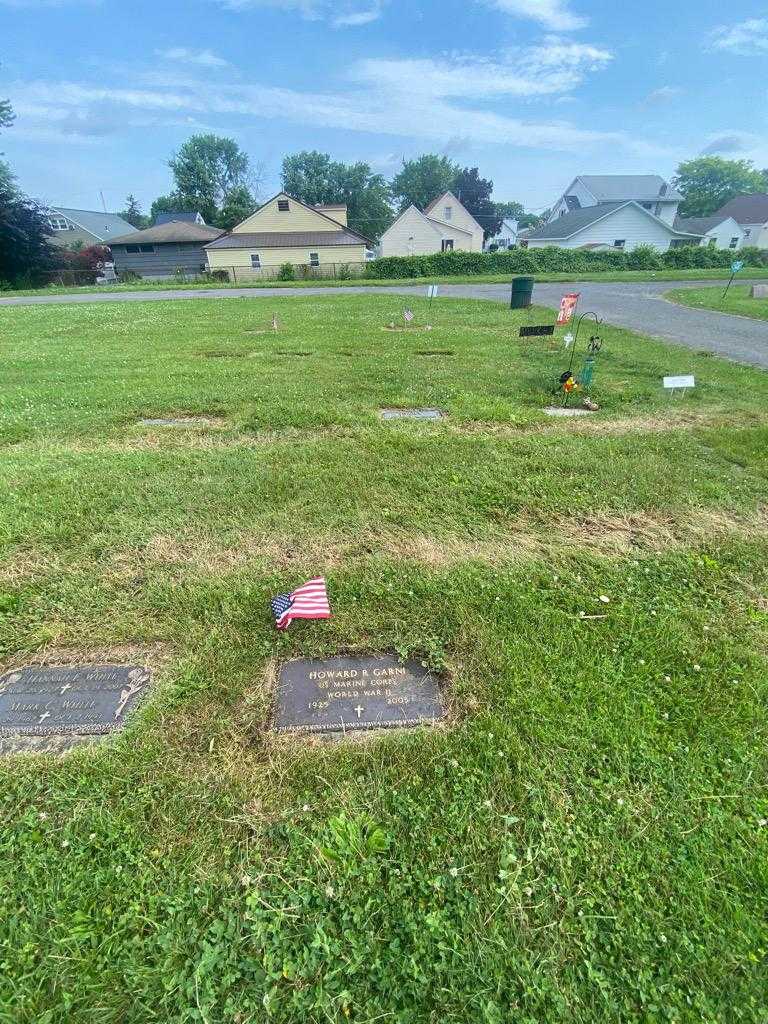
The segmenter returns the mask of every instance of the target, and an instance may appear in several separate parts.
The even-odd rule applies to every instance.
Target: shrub
[[[347,280],[351,278],[352,274],[350,268],[348,264],[341,264],[338,268],[336,276],[339,280]]]
[[[209,272],[209,277],[211,281],[226,282],[230,282],[230,275],[228,270],[224,269],[214,269]]]
[[[294,267],[292,263],[288,262],[282,264],[277,275],[277,279],[283,281],[290,281],[295,280],[296,276]]]
[[[143,276],[132,270],[122,270],[117,273],[118,280],[122,283],[129,283],[141,280]]]
[[[671,249],[662,254],[650,246],[640,246],[630,251],[615,249],[601,252],[581,249],[563,249],[552,246],[543,248],[513,248],[482,253],[458,251],[406,257],[397,256],[383,257],[368,263],[365,269],[365,277],[379,279],[404,279],[436,276],[498,274],[524,274],[550,272],[572,273],[632,270],[727,268],[735,258],[744,260],[746,266],[768,266],[768,251],[749,247],[736,252],[697,246],[688,246]]]

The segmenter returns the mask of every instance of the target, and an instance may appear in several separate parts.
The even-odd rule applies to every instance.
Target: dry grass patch
[[[556,418],[533,422],[529,421],[519,425],[489,421],[473,421],[451,427],[459,433],[487,433],[502,437],[519,436],[521,432],[555,433],[613,436],[637,433],[651,434],[700,428],[725,427],[753,427],[768,424],[768,417],[754,414],[733,414],[726,410],[714,411],[675,410],[669,413],[627,417],[607,418],[599,414],[588,416],[563,419]],[[544,410],[531,410],[542,414]]]
[[[173,653],[168,644],[156,642],[148,644],[129,643],[83,647],[48,645],[34,652],[17,652],[0,662],[0,673],[30,665],[52,665],[56,666],[109,664],[142,666],[151,669],[154,674],[162,670],[168,663]]]
[[[184,575],[189,570],[214,575],[233,573],[250,564],[320,573],[373,558],[387,558],[414,562],[430,568],[443,568],[470,560],[496,565],[551,557],[575,549],[599,556],[619,559],[632,553],[658,552],[682,545],[694,546],[732,534],[744,537],[760,537],[768,528],[768,509],[762,508],[751,514],[737,514],[724,510],[696,509],[673,513],[647,512],[621,513],[598,511],[588,517],[555,516],[551,520],[520,518],[512,529],[481,538],[368,531],[344,542],[331,535],[317,535],[301,540],[289,535],[239,533],[226,543],[214,536],[187,531],[181,534],[157,534],[143,545],[114,553],[105,571],[112,580],[129,580],[156,568]]]

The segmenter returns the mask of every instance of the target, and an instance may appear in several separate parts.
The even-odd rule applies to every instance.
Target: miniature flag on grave
[[[414,315],[412,311],[408,308],[403,311],[403,317],[407,324],[414,320]]]
[[[276,627],[282,630],[287,629],[293,619],[326,619],[331,617],[325,579],[321,577],[310,580],[290,593],[277,595],[271,602],[271,607],[275,620]]]
[[[580,297],[580,293],[568,293],[562,297],[558,317],[556,321],[557,325],[563,325],[568,323],[571,319],[578,303]]]

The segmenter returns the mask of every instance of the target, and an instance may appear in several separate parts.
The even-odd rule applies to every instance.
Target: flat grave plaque
[[[577,417],[590,415],[594,415],[594,410],[590,410],[577,407],[567,407],[558,406],[554,407],[547,407],[543,410],[546,415],[557,417]]]
[[[555,325],[536,325],[532,326],[522,326],[519,330],[519,337],[528,337],[549,336],[554,335]]]
[[[108,665],[49,666],[34,665],[9,671],[0,677],[0,737],[16,736],[99,735],[119,729],[141,698],[151,679],[151,671],[141,666]]]
[[[410,418],[424,420],[435,420],[443,418],[445,415],[441,410],[433,408],[418,408],[412,409],[390,408],[381,409],[381,415],[382,419],[387,420],[405,418]]]
[[[415,726],[422,724],[433,724],[446,716],[438,676],[426,669],[416,660],[402,662],[394,655],[355,657],[338,656],[328,659],[301,659],[288,662],[279,671],[276,714],[273,729],[277,732],[327,733]]]

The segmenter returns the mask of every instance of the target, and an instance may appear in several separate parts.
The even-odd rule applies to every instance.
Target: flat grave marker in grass
[[[764,284],[756,284],[751,287],[751,297],[760,299],[768,298],[768,285]]]
[[[279,671],[274,729],[277,733],[344,733],[348,731],[384,729],[432,724],[446,717],[446,710],[441,691],[439,677],[416,660],[400,661],[396,655],[371,655],[367,656],[338,656],[327,659],[299,659],[285,663]]]
[[[575,417],[593,415],[595,410],[591,410],[577,407],[557,406],[547,407],[543,410],[546,415],[557,417]]]
[[[100,736],[120,729],[143,695],[151,680],[151,673],[148,668],[132,665],[85,665],[72,666],[33,665],[12,670],[0,677],[0,738],[72,736]]]
[[[396,408],[383,408],[380,414],[382,419],[387,420],[409,418],[423,420],[437,420],[445,417],[445,413],[438,409],[434,408],[416,408],[412,409]]]
[[[420,356],[432,357],[447,356],[453,356],[454,354],[453,350],[418,350],[413,354]]]
[[[141,418],[138,425],[150,427],[156,426],[163,427],[209,427],[222,425],[223,421],[219,418],[214,419],[210,417],[196,416],[181,416],[177,417]]]

